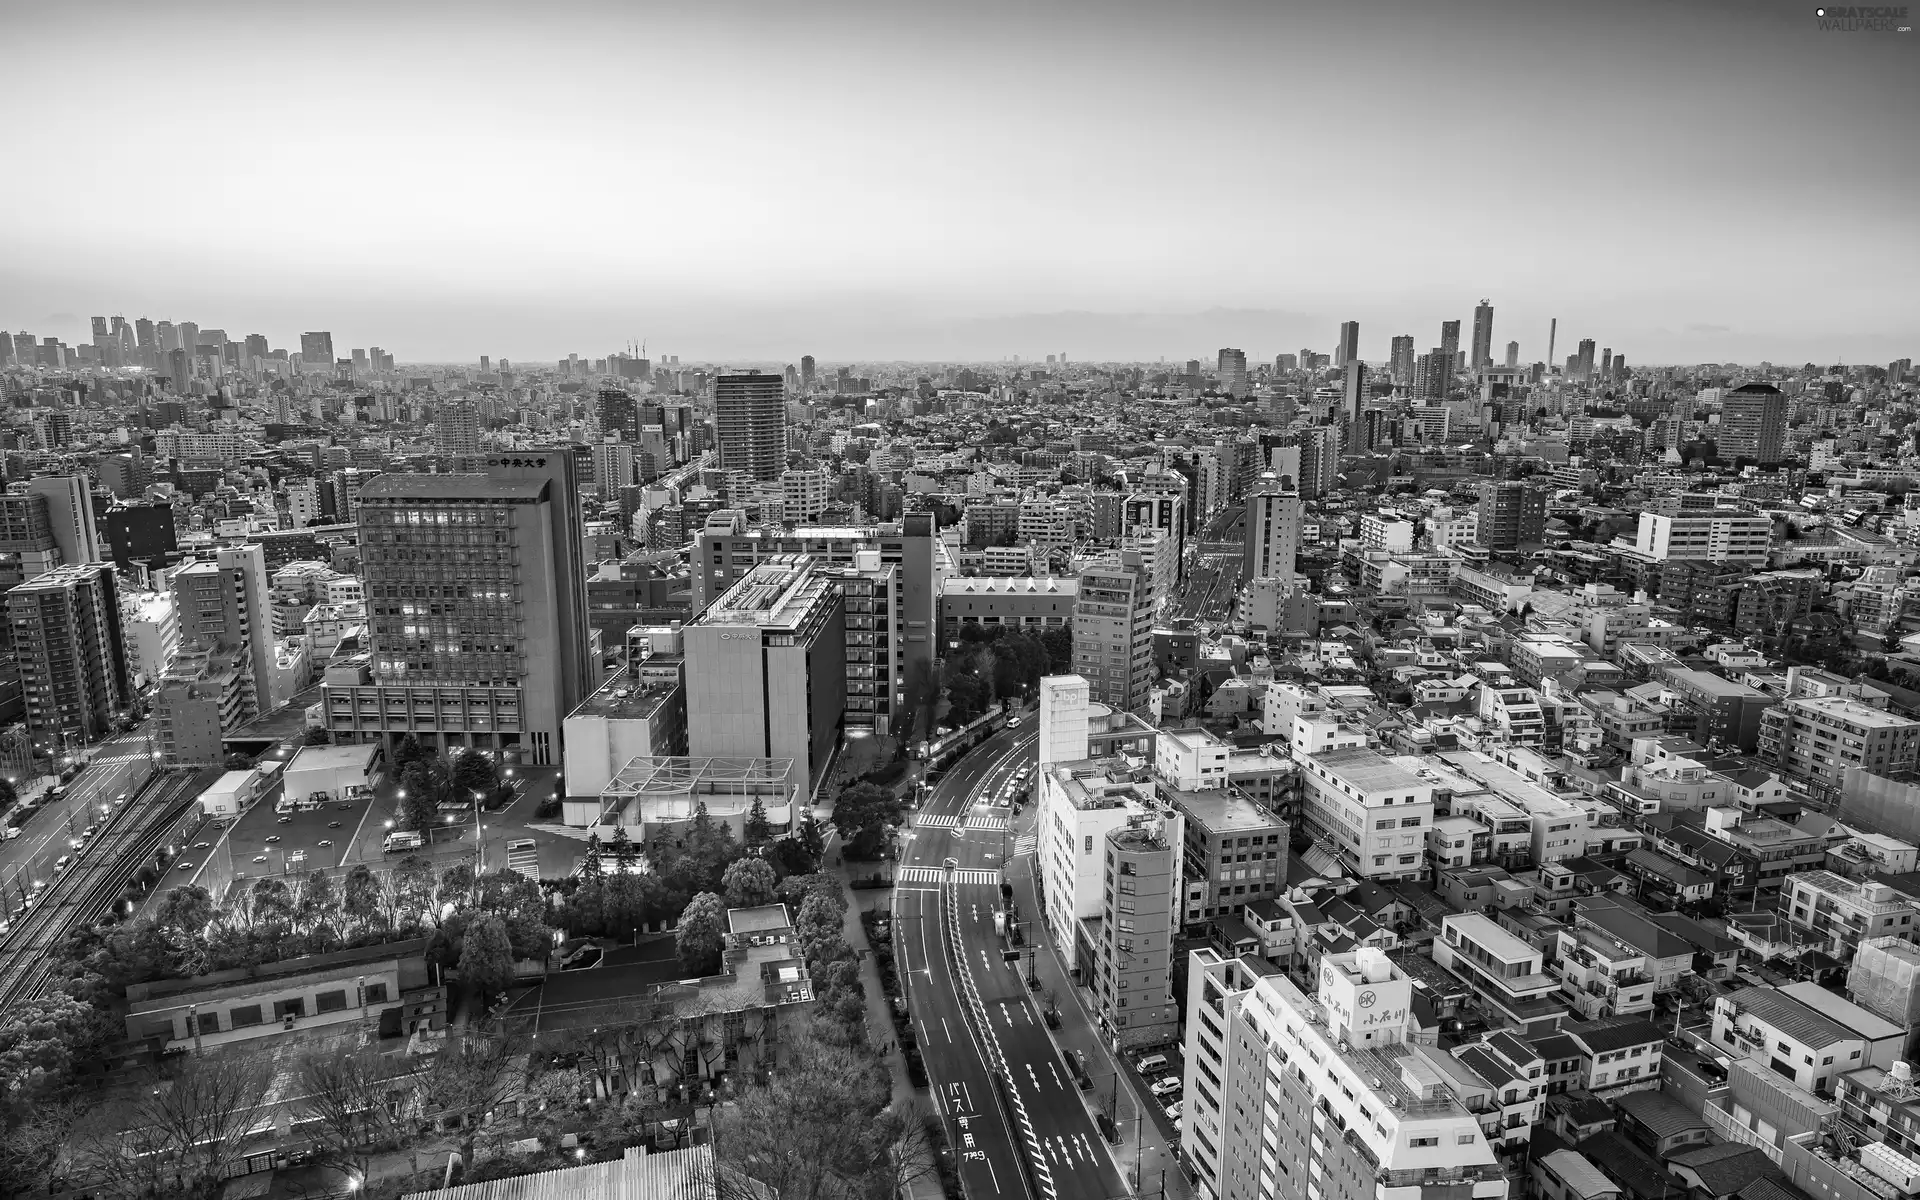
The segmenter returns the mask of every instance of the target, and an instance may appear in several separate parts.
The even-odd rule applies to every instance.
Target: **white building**
[[[121,598],[121,616],[129,670],[138,689],[157,682],[172,662],[179,645],[180,635],[177,609],[171,592],[125,592]]]
[[[1414,879],[1422,873],[1424,844],[1434,816],[1433,785],[1410,768],[1418,763],[1416,758],[1390,759],[1362,747],[1318,753],[1302,760],[1301,776],[1306,785],[1302,810],[1310,833],[1358,877],[1369,879]]]
[[[1198,1176],[1199,1194],[1211,1200],[1414,1200],[1445,1195],[1463,1200],[1506,1200],[1509,1183],[1478,1118],[1457,1095],[1460,1065],[1442,1050],[1409,1041],[1412,981],[1377,949],[1324,956],[1312,996],[1259,958],[1224,959],[1210,948],[1192,952],[1189,972],[1181,1149]]]
[[[1768,516],[1727,509],[1717,509],[1671,515],[1642,511],[1633,548],[1656,561],[1690,560],[1758,564],[1766,563],[1772,535],[1772,520]]]

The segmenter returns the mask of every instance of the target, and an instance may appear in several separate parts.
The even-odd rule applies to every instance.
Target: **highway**
[[[0,891],[6,912],[17,909],[36,881],[51,880],[58,858],[75,853],[74,841],[89,824],[99,823],[118,795],[136,791],[154,771],[150,743],[144,731],[124,734],[100,745],[96,754],[71,782],[66,797],[35,812],[22,827],[19,838],[0,842]]]
[[[1008,810],[990,805],[1013,774],[1036,758],[1031,726],[997,733],[944,776],[917,815],[896,881],[895,909],[910,1007],[936,1098],[956,1148],[963,1185],[972,1198],[1026,1194],[1034,1200],[1100,1200],[1130,1194],[1041,1017],[1039,1004],[1024,980],[1024,959],[1006,963],[992,917],[1001,904],[1000,882],[1009,847]]]

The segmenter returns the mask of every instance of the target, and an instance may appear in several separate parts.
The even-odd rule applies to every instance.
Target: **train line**
[[[206,771],[172,771],[153,775],[126,805],[107,816],[101,835],[75,855],[74,861],[14,923],[0,941],[0,1008],[47,993],[52,981],[52,952],[71,929],[106,915],[130,876],[153,857],[194,803],[208,781]]]

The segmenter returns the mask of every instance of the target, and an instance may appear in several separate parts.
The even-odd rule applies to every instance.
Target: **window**
[[[303,998],[295,997],[288,999],[276,1001],[274,1005],[274,1013],[275,1019],[282,1019],[288,1016],[298,1017],[304,1015],[304,1003]]]
[[[1085,840],[1085,853],[1091,854],[1093,847],[1093,839],[1091,835],[1086,835]]]
[[[1433,1147],[1438,1145],[1438,1136],[1415,1136],[1409,1138],[1408,1145],[1413,1148]]]
[[[316,1011],[320,1013],[343,1011],[347,1006],[346,994],[343,988],[334,991],[319,993],[316,997]]]
[[[197,1013],[198,1032],[202,1034],[211,1034],[219,1032],[218,1014],[213,1012]]]
[[[229,1026],[236,1029],[262,1024],[262,1009],[260,1004],[233,1008],[229,1013]]]

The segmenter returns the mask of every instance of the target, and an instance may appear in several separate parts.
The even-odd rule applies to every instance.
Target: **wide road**
[[[1063,1065],[1024,977],[1024,961],[1003,962],[1004,941],[994,928],[994,912],[1002,906],[1000,884],[1010,845],[1006,808],[996,806],[1015,772],[1035,761],[1034,732],[1031,726],[1001,732],[971,754],[941,780],[918,815],[897,877],[895,906],[905,950],[910,1003],[933,1084],[956,1131],[964,1185],[973,1198],[1027,1193],[1037,1200],[1101,1200],[1129,1194],[1120,1171],[1103,1144],[1093,1117]],[[990,1071],[999,1073],[1010,1089],[997,1095]],[[1019,1155],[1024,1155],[1029,1168],[1022,1178]]]
[[[39,882],[52,880],[59,858],[81,854],[80,836],[87,826],[101,822],[118,796],[135,792],[153,772],[152,748],[144,729],[115,737],[101,744],[85,767],[73,778],[64,797],[32,814],[15,838],[0,842],[0,895],[6,896],[5,910],[12,910]]]

